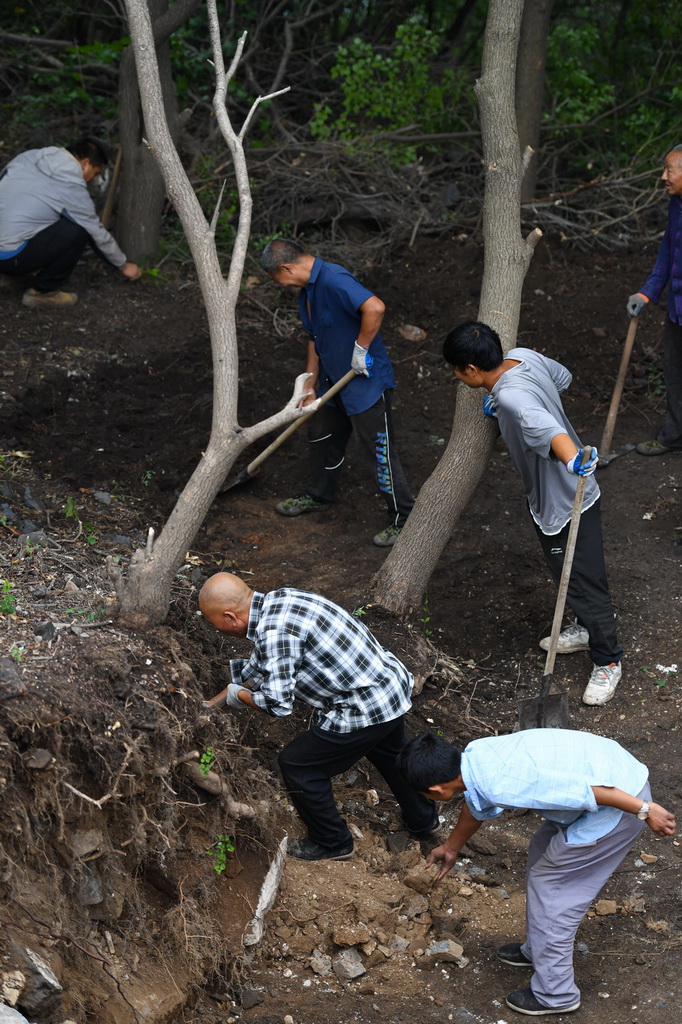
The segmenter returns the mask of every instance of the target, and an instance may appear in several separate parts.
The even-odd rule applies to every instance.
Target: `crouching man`
[[[438,864],[437,882],[451,870],[462,847],[487,819],[498,817],[505,809],[531,809],[545,819],[530,841],[527,865],[526,941],[505,944],[496,952],[500,962],[531,970],[530,986],[510,993],[505,1000],[510,1009],[529,1015],[561,1014],[579,1009],[580,995],[573,972],[573,946],[577,929],[587,909],[632,846],[646,824],[659,836],[674,835],[675,817],[651,798],[647,768],[614,740],[574,730],[534,729],[472,741],[463,752],[429,732],[407,743],[397,759],[403,776],[416,790],[435,800],[448,800],[460,793],[464,798],[458,822],[446,841],[431,852],[427,865]]]
[[[335,803],[331,780],[365,757],[378,769],[399,803],[405,825],[414,835],[427,835],[438,827],[438,812],[433,801],[415,790],[402,776],[395,760],[405,744],[404,717],[411,704],[412,675],[393,654],[381,647],[369,630],[348,612],[321,596],[288,587],[262,593],[252,590],[239,576],[220,572],[205,582],[198,599],[203,617],[219,630],[235,637],[246,637],[255,645],[250,658],[230,660],[231,683],[203,706],[240,712],[253,708],[275,717],[289,716],[296,696],[317,710],[315,725],[288,744],[279,755],[279,765],[289,797],[308,830],[308,837],[288,841],[288,854],[304,861],[347,859],[353,852],[353,838]]]

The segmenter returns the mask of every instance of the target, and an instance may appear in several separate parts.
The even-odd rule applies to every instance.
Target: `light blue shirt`
[[[530,809],[565,828],[567,843],[572,844],[589,844],[609,833],[619,822],[624,812],[616,808],[597,805],[591,786],[611,786],[637,796],[648,780],[648,768],[613,740],[581,731],[554,729],[531,729],[509,735],[479,739],[471,742],[462,753],[461,774],[466,789],[464,798],[473,816],[480,821],[499,816],[504,809]]]

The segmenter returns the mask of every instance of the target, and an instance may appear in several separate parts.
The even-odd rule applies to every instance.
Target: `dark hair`
[[[298,243],[292,240],[281,238],[277,238],[268,243],[262,253],[261,264],[264,270],[269,274],[274,274],[278,272],[283,264],[297,263],[306,253],[305,249]]]
[[[95,138],[90,136],[83,136],[65,147],[68,151],[79,160],[88,159],[94,167],[105,167],[108,163],[108,155],[104,144]]]
[[[454,746],[442,738],[430,732],[426,732],[408,742],[397,757],[398,770],[414,789],[423,792],[433,786],[455,780],[461,773],[461,752]]]
[[[475,321],[466,321],[453,329],[446,337],[443,348],[443,357],[451,366],[463,371],[469,364],[484,372],[496,369],[503,361],[503,352],[500,339],[496,331],[484,323]]]

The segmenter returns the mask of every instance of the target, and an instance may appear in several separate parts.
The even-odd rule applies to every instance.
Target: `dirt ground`
[[[281,891],[261,944],[240,954],[239,935],[252,910],[266,863],[255,822],[242,824],[245,855],[217,879],[208,859],[198,863],[221,812],[177,785],[177,761],[187,750],[215,748],[216,764],[228,772],[240,753],[248,758],[249,785],[277,785],[276,752],[303,721],[242,720],[233,736],[196,713],[198,699],[218,690],[224,665],[240,642],[215,641],[194,614],[197,589],[206,576],[223,567],[242,574],[259,590],[287,584],[315,590],[364,615],[382,642],[409,662],[412,634],[419,629],[459,667],[449,680],[428,681],[410,716],[410,730],[438,729],[455,742],[513,729],[518,698],[536,693],[544,663],[537,641],[549,632],[555,597],[508,453],[498,441],[486,475],[434,572],[420,620],[408,628],[367,605],[367,584],[386,555],[370,539],[386,523],[381,501],[352,445],[339,499],[327,512],[285,520],[273,506],[306,483],[306,443],[302,431],[264,465],[254,481],[217,498],[177,579],[169,624],[149,635],[128,633],[111,618],[104,557],[113,553],[124,563],[150,526],[160,527],[205,444],[210,423],[211,372],[207,333],[198,288],[192,274],[127,285],[93,261],[77,270],[78,307],[57,314],[23,310],[16,290],[0,288],[1,576],[12,583],[4,604],[2,653],[17,668],[14,689],[0,682],[0,761],[7,813],[1,831],[4,922],[22,926],[0,938],[0,953],[12,967],[14,943],[31,934],[17,904],[45,913],[56,871],[74,874],[73,833],[98,829],[105,837],[84,858],[102,856],[102,883],[113,892],[69,921],[69,904],[58,901],[60,923],[32,938],[58,975],[66,993],[31,1016],[40,1024],[64,1021],[232,1021],[307,1024],[420,1020],[494,1024],[519,1018],[504,1006],[504,995],[526,984],[525,974],[495,962],[495,947],[523,935],[525,849],[535,822],[530,814],[507,815],[479,832],[456,876],[430,888],[418,871],[423,849],[400,831],[394,804],[365,764],[338,781],[337,794],[357,838],[357,857],[345,863],[286,864]],[[557,680],[568,688],[573,726],[613,737],[650,766],[655,798],[675,812],[680,802],[680,587],[682,455],[646,459],[630,452],[600,471],[607,565],[625,654],[623,678],[614,700],[601,710],[580,704],[590,665],[585,654],[558,659]],[[398,377],[394,406],[403,463],[415,491],[434,469],[450,433],[456,388],[439,355],[446,330],[476,313],[483,252],[468,239],[422,240],[386,265],[353,267],[387,304],[384,334]],[[680,845],[647,832],[601,895],[604,902],[581,925],[576,961],[584,1024],[650,1024],[674,1017],[679,1000]],[[575,376],[565,404],[582,439],[599,445],[627,326],[625,302],[652,264],[654,252],[576,254],[543,240],[527,274],[518,342],[563,361]],[[254,273],[240,303],[241,422],[248,423],[280,407],[304,361],[304,341],[296,326],[293,299]],[[655,436],[664,406],[659,352],[663,310],[654,308],[642,315],[613,448]],[[130,846],[132,811],[91,804],[114,781],[135,778],[137,756],[160,765],[134,822],[148,837]],[[189,899],[223,925],[200,940],[223,949],[203,987],[188,960]],[[164,972],[193,997],[147,1007],[126,988],[127,1013],[115,1008],[101,969],[125,990],[130,962],[139,985],[162,990]],[[172,788],[177,809],[166,815],[177,835],[160,854],[149,838],[148,821],[162,822],[164,786]],[[107,954],[106,969],[54,936],[81,927],[89,912],[88,948]],[[66,778],[88,785],[89,805],[76,798],[51,815],[48,798]],[[119,872],[118,890],[130,894],[132,876],[152,881],[142,912],[114,899],[113,864]],[[181,928],[174,958],[152,957],[170,920]],[[339,978],[333,966],[344,948],[365,971],[352,981]],[[112,737],[121,724],[139,739],[110,759]],[[21,834],[46,851],[43,864],[18,848]],[[408,323],[427,332],[424,342],[408,341],[399,330]],[[46,769],[29,770],[37,748],[53,758]],[[239,960],[239,984],[223,972],[231,955]],[[39,531],[48,539],[21,545],[18,536]],[[427,953],[436,941],[450,942],[449,953]],[[70,857],[53,853],[70,834]]]

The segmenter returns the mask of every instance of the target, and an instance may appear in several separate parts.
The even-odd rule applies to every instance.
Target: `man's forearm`
[[[379,331],[382,323],[385,311],[385,306],[383,302],[375,296],[372,296],[363,303],[359,308],[361,319],[361,324],[357,339],[357,344],[364,348],[369,347]]]

